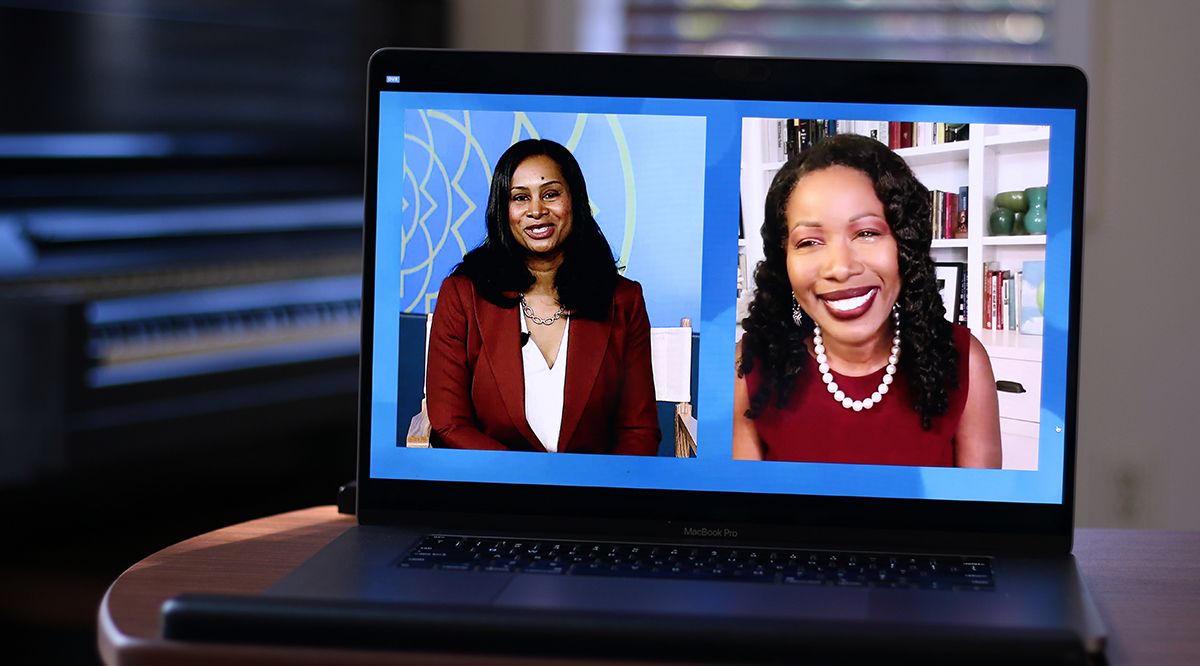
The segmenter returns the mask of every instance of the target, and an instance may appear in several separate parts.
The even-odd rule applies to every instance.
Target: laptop
[[[857,662],[869,659],[1076,662],[1102,650],[1105,633],[1072,559],[1086,80],[1068,67],[579,54],[530,54],[384,49],[369,61],[357,524],[252,603],[184,598],[166,612],[168,636],[193,639],[179,611],[237,624],[243,640],[561,656]],[[866,138],[900,157],[928,192],[929,247],[943,317],[978,340],[996,383],[969,383],[989,416],[987,456],[970,458],[963,429],[951,433],[949,461],[886,458],[833,461],[792,449],[787,434],[740,456],[737,363],[745,334],[770,344],[754,321],[760,264],[775,252],[762,241],[774,182],[823,143]],[[661,441],[649,455],[542,447],[466,448],[446,426],[444,376],[423,376],[449,338],[468,348],[485,327],[463,313],[483,302],[449,294],[446,278],[487,236],[487,200],[503,154],[526,139],[550,140],[570,151],[587,181],[588,205],[625,284],[637,283],[650,330],[690,326],[689,362],[656,362],[654,376],[683,372],[690,412],[660,403],[661,422],[644,426]],[[888,234],[827,231],[818,242],[787,245],[788,261],[814,246],[848,248]],[[464,395],[478,396],[482,360],[468,354]],[[638,373],[646,358],[631,353],[600,373]],[[464,427],[494,433],[469,403]],[[434,420],[427,442],[409,436],[424,414]],[[860,402],[843,410],[846,419],[874,411]],[[512,196],[508,201],[550,206],[550,198]],[[569,317],[573,342],[588,322]],[[460,335],[441,323],[453,309]],[[831,341],[841,320],[825,324]],[[686,428],[691,445],[674,445]],[[804,424],[789,431],[802,442]],[[888,448],[878,437],[863,446]]]

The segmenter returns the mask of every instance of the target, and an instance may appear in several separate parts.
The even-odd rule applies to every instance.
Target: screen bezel
[[[890,543],[959,548],[964,541],[1043,552],[1065,552],[1070,550],[1074,508],[1079,302],[1087,83],[1079,69],[1060,66],[971,64],[588,54],[531,54],[384,48],[373,55],[368,68],[366,159],[364,190],[364,303],[374,302],[376,183],[378,163],[379,95],[383,90],[703,99],[1020,107],[1067,109],[1076,113],[1066,384],[1063,503],[1047,504],[743,493],[380,479],[370,479],[373,310],[363,307],[358,450],[358,519],[364,523],[457,520],[470,516],[492,526],[511,516],[522,526],[602,523],[643,535],[679,536],[682,526],[720,526],[738,533],[738,539],[780,542],[878,543],[878,536],[888,534]],[[804,82],[802,95],[790,94],[779,82]],[[529,77],[529,72],[571,72],[571,77]],[[401,84],[385,84],[384,73],[403,72]]]

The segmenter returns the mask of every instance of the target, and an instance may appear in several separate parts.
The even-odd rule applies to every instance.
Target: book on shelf
[[[963,123],[890,121],[881,123],[870,123],[873,127],[865,129],[841,129],[841,131],[849,131],[876,138],[893,150],[912,147],[924,147],[969,140],[969,124]]]
[[[914,125],[914,146],[930,146],[935,144],[935,123],[927,122],[916,122]]]
[[[810,148],[825,137],[828,122],[833,122],[836,126],[836,121],[831,121],[808,119],[788,119],[787,157],[790,159]]]
[[[1021,305],[1019,329],[1021,333],[1029,335],[1042,335],[1044,326],[1043,310],[1040,295],[1044,293],[1045,260],[1023,262],[1021,273]]]
[[[809,141],[805,119],[789,118],[784,121],[784,161],[793,159],[809,146]]]
[[[1020,315],[1019,305],[1020,279],[1020,271],[1012,274],[1010,281],[1011,285],[1012,300],[1009,313],[1010,317],[1010,330],[1019,331]]]
[[[776,138],[773,153],[773,161],[784,161],[788,158],[787,147],[787,142],[788,136],[786,122],[781,120],[776,122]]]
[[[890,121],[888,124],[888,145],[892,150],[896,150],[904,148],[909,148],[914,146],[914,123],[909,121]]]
[[[959,201],[958,200],[958,194],[953,192],[945,192],[944,197],[943,215],[940,221],[941,238],[949,239],[954,237],[954,230],[958,214]]]
[[[809,147],[823,141],[826,136],[826,121],[818,119],[807,120],[809,127],[809,134],[810,142]]]
[[[984,263],[983,297],[983,328],[987,330],[998,330],[996,307],[996,291],[995,275],[999,269],[999,263],[994,261]]]
[[[958,197],[958,212],[956,224],[952,237],[958,239],[964,239],[968,237],[968,202],[969,186],[963,186],[959,188]]]
[[[944,195],[945,193],[939,190],[932,190],[930,193],[930,222],[932,230],[932,236],[935,240],[941,237],[939,230],[940,224],[943,214],[944,202],[945,204]]]
[[[835,136],[840,133],[854,133],[884,141],[887,135],[880,136],[880,126],[887,124],[874,121],[841,121],[833,119],[801,119],[793,118],[786,121],[783,131],[784,159],[789,159],[829,137]]]
[[[967,263],[961,263],[961,275],[959,283],[959,289],[960,291],[958,303],[957,323],[963,326],[967,326],[969,313],[968,300]]]
[[[959,216],[960,197],[958,193],[935,190],[929,191],[930,221],[933,239],[949,239],[956,238],[955,231],[957,227]]]
[[[1014,277],[1014,290],[1015,310],[1018,323],[1022,317],[1023,287],[1023,270],[1018,270]],[[1019,323],[1018,330],[1020,330]]]
[[[825,139],[841,133],[850,133],[870,137],[896,150],[904,148],[932,146],[967,139],[969,135],[969,124],[907,121],[876,121],[791,118],[777,123],[773,131],[773,136],[766,139],[766,151],[771,161],[781,161],[796,155]]]
[[[786,160],[788,156],[788,132],[787,121],[781,119],[769,122],[764,143],[764,162],[780,162]]]
[[[967,265],[963,262],[936,262],[935,267],[935,275],[937,288],[943,301],[946,319],[952,323],[965,324],[966,304],[966,277]]]
[[[890,147],[890,123],[885,121],[874,122],[876,135],[872,137],[879,141],[881,143]]]
[[[993,284],[993,326],[995,330],[1005,330],[1005,324],[1003,306],[1003,271],[997,268],[991,272],[991,280]]]
[[[991,290],[990,271],[985,263],[984,267],[983,286],[983,313],[982,322],[984,330],[992,330],[991,311]]]
[[[1002,275],[1003,293],[1002,308],[1003,316],[1006,322],[1006,326],[1008,330],[1017,330],[1015,304],[1016,300],[1013,294],[1013,273],[1009,270],[1003,270]]]
[[[888,140],[887,122],[859,120],[852,121],[836,121],[833,128],[836,133],[847,133],[860,135],[874,139],[886,145]]]

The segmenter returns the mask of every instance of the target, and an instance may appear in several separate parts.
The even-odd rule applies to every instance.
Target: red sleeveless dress
[[[871,409],[855,413],[835,401],[822,382],[814,360],[797,378],[797,384],[785,408],[777,409],[774,395],[754,423],[762,445],[764,460],[807,462],[924,466],[954,466],[954,439],[964,408],[969,389],[969,362],[970,334],[967,328],[954,324],[952,338],[958,354],[958,387],[949,391],[949,408],[942,416],[933,417],[930,431],[922,430],[920,415],[913,407],[906,373],[900,369],[882,401]],[[856,399],[868,398],[880,383],[884,372],[883,368],[867,376],[853,377],[833,372],[834,380],[847,395]],[[760,365],[746,375],[747,388],[753,396],[761,383]]]

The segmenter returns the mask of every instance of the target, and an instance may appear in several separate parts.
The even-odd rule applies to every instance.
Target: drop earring
[[[803,313],[793,292],[792,297],[792,318],[796,326],[799,327],[803,325]]]

